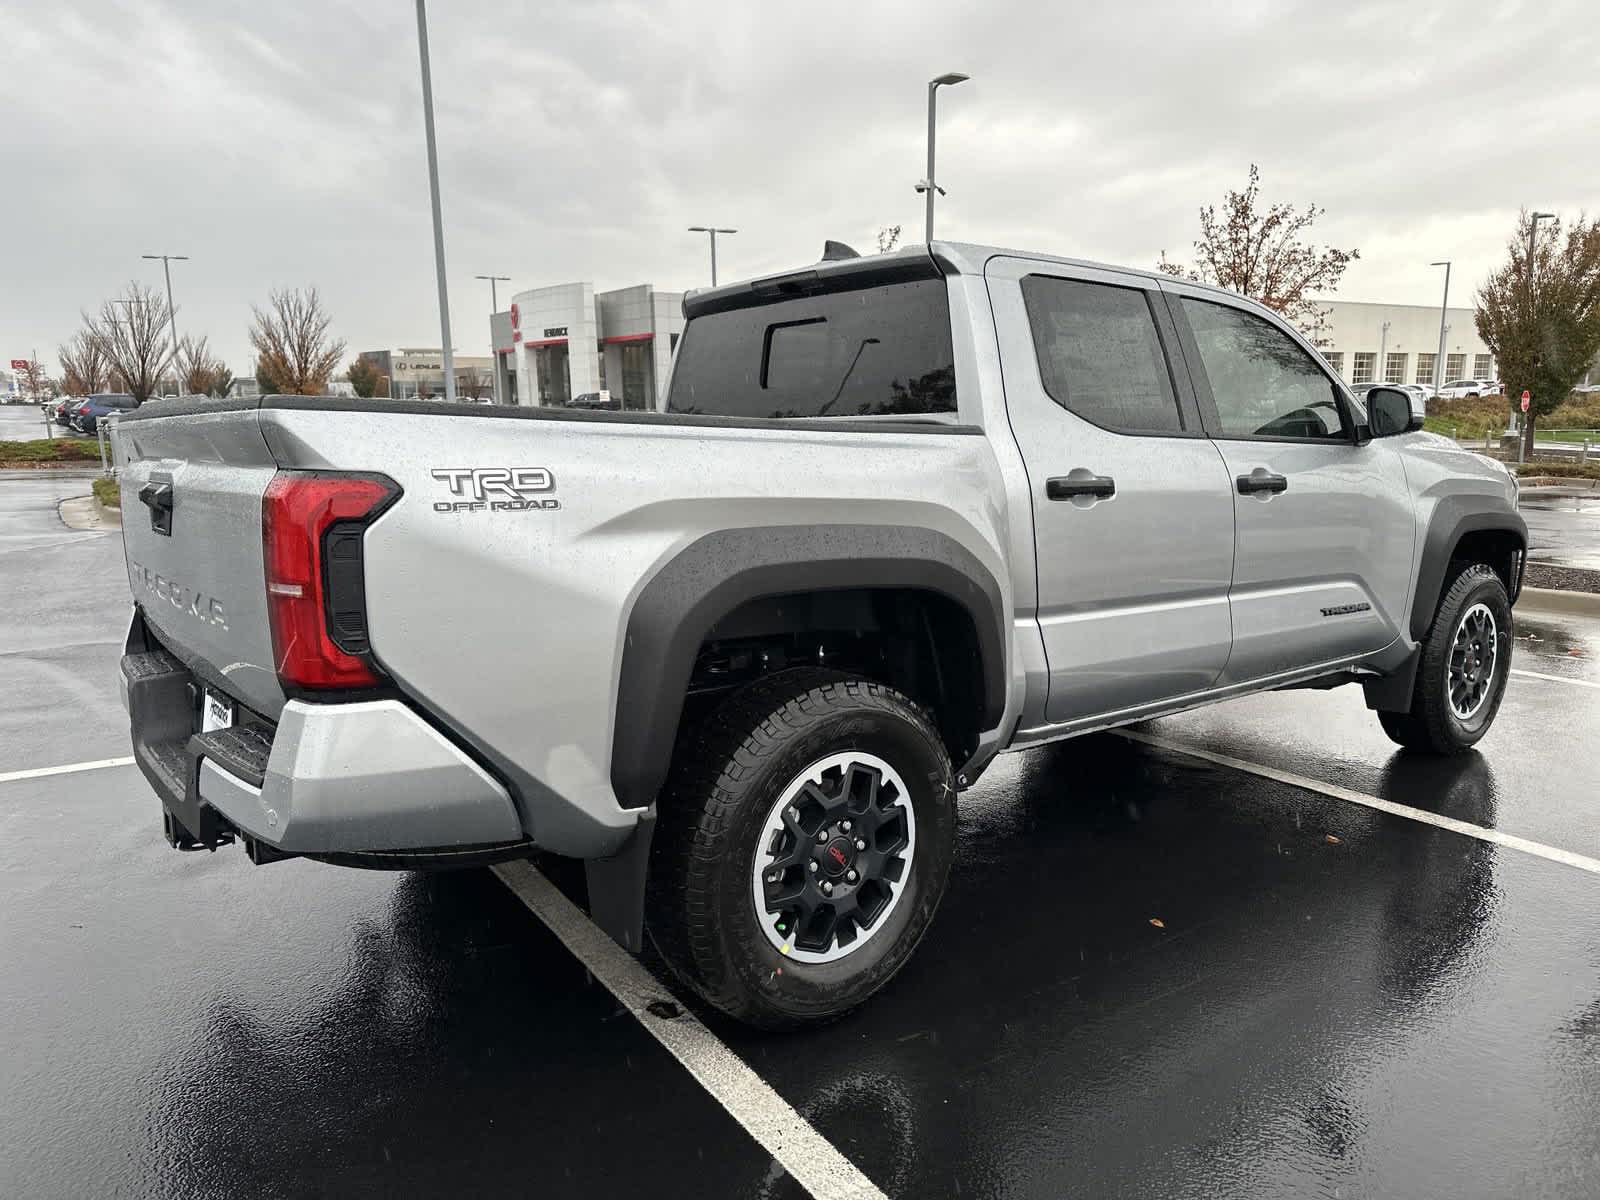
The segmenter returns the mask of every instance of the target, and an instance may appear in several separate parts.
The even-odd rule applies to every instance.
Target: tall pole
[[[1450,278],[1452,263],[1448,260],[1429,264],[1430,266],[1445,266],[1444,288],[1441,307],[1440,327],[1437,352],[1433,376],[1433,390],[1436,396],[1443,381],[1443,366],[1445,355],[1446,320]]]
[[[416,2],[427,155],[434,238],[445,384],[446,402],[456,402],[456,382],[454,373],[453,346],[450,324],[437,160],[425,0]]]
[[[931,81],[928,85],[927,110],[927,154],[925,200],[925,241],[931,245],[934,235],[936,134],[936,99],[938,84]]]
[[[169,326],[171,335],[174,376],[178,373],[177,353],[179,344],[175,321],[175,311],[170,272],[170,261],[187,261],[189,256],[179,255],[155,255],[147,254],[140,257],[147,260],[160,260],[163,264],[169,311]],[[177,381],[181,387],[181,379]]]
[[[703,232],[708,234],[710,239],[711,283],[713,287],[717,286],[718,278],[716,248],[716,240],[719,233],[729,234],[738,233],[737,229],[721,227],[694,226],[687,229],[691,232]]]
[[[967,80],[969,76],[951,71],[928,83],[927,116],[927,174],[921,189],[925,194],[926,213],[925,222],[925,240],[931,244],[933,240],[934,226],[935,194],[938,190],[935,172],[936,150],[936,90],[943,85],[954,85]]]
[[[502,396],[500,380],[500,361],[498,348],[493,344],[493,331],[491,326],[491,348],[493,355],[492,379],[494,400],[497,405],[502,404]],[[510,277],[487,275],[478,275],[474,278],[490,281],[491,285],[491,317],[498,313],[497,288],[497,281],[509,281]]]

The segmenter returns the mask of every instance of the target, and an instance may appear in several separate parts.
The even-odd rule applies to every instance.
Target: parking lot
[[[86,478],[41,471],[0,478],[0,1089],[0,1195],[376,1195],[477,1190],[542,1195],[792,1196],[850,1194],[851,1178],[802,1186],[766,1149],[794,1115],[888,1196],[1595,1195],[1600,1182],[1600,620],[1520,609],[1517,658],[1501,717],[1478,751],[1445,762],[1396,753],[1353,689],[1272,694],[1002,759],[963,800],[952,884],[927,940],[895,982],[866,1009],[816,1033],[764,1037],[670,1003],[637,1017],[490,871],[429,875],[351,871],[297,860],[253,868],[238,849],[179,855],[162,843],[157,800],[131,764],[115,674],[128,603],[117,536],[67,530],[56,504],[88,490]]]

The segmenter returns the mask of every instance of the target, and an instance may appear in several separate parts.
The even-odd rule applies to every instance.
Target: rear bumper
[[[525,838],[512,797],[496,779],[398,699],[329,704],[287,703],[275,730],[238,728],[207,734],[197,733],[198,687],[189,670],[163,648],[136,648],[132,638],[121,668],[122,695],[130,715],[135,759],[167,809],[169,837],[212,847],[235,831],[286,854],[323,855],[445,850],[522,842]]]

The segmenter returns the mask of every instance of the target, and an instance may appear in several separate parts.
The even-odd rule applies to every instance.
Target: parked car
[[[47,411],[51,418],[58,426],[69,427],[71,423],[72,410],[86,401],[84,397],[74,396],[62,396],[50,404]]]
[[[956,800],[999,754],[1251,693],[1359,683],[1389,738],[1424,753],[1464,752],[1491,728],[1507,681],[1527,534],[1511,473],[1499,463],[1422,435],[1405,391],[1373,387],[1362,410],[1293,325],[1240,295],[1156,273],[942,242],[691,293],[663,412],[453,407],[276,395],[209,408],[168,401],[124,416],[123,538],[135,605],[121,670],[134,750],[175,848],[241,843],[257,865],[299,855],[348,866],[422,869],[526,857],[538,849],[585,861],[590,913],[623,946],[640,951],[644,920],[668,963],[709,1005],[760,1027],[793,1027],[831,1019],[875,993],[906,962],[934,917],[955,854]],[[491,618],[516,613],[513,637]]]
[[[112,413],[124,413],[132,411],[139,406],[131,394],[108,393],[92,395],[72,411],[71,425],[83,434],[94,434],[100,420]]]
[[[1438,397],[1449,399],[1476,398],[1480,396],[1498,394],[1490,389],[1489,382],[1473,379],[1464,379],[1446,383],[1437,390]]]

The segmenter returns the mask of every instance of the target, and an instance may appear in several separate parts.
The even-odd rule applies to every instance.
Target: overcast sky
[[[926,79],[956,69],[974,79],[941,95],[939,235],[1150,267],[1162,250],[1187,258],[1201,205],[1244,183],[1249,162],[1261,164],[1264,197],[1326,206],[1317,239],[1361,251],[1338,294],[1348,299],[1437,304],[1441,279],[1428,261],[1453,257],[1462,301],[1498,260],[1522,205],[1567,214],[1600,207],[1600,36],[1591,3],[1097,3],[918,0],[883,2],[433,0],[430,28],[454,342],[462,353],[488,353],[488,288],[475,273],[512,275],[514,289],[587,278],[602,288],[646,282],[674,290],[707,282],[705,239],[684,226],[715,223],[740,229],[720,245],[723,280],[814,262],[829,236],[868,249],[885,223],[920,239]],[[238,374],[249,371],[249,309],[276,286],[318,285],[350,350],[439,343],[414,12],[411,0],[0,0],[0,231],[0,357],[53,354],[85,308],[161,271],[141,253],[190,254],[173,268],[181,331],[205,332]]]

